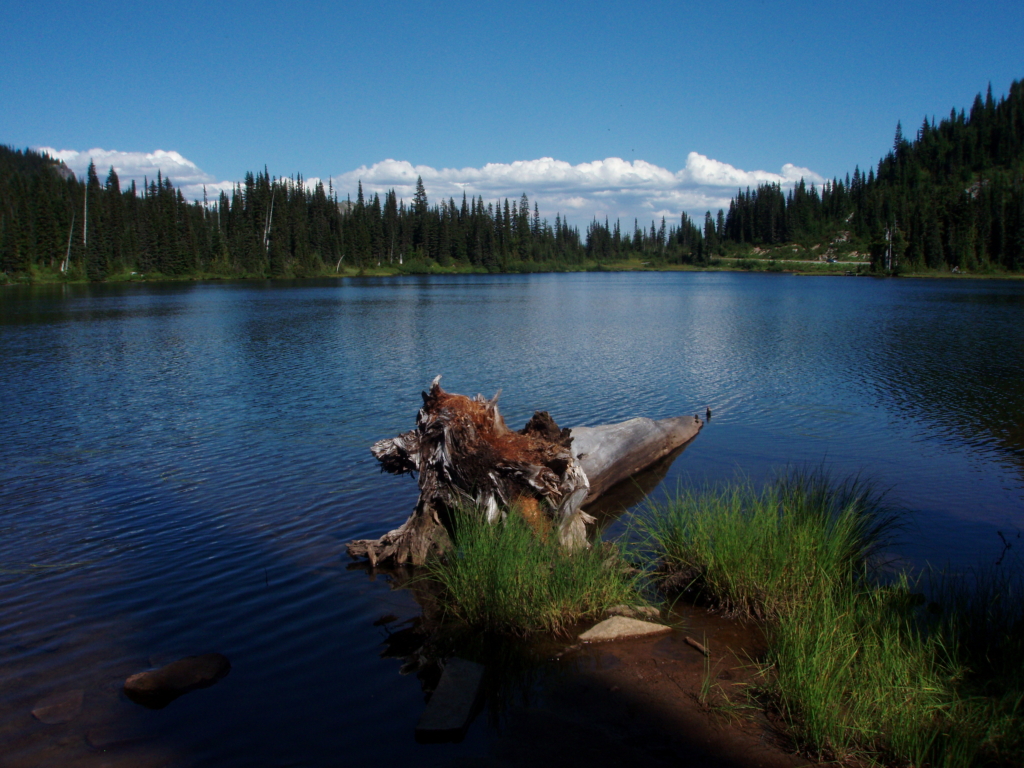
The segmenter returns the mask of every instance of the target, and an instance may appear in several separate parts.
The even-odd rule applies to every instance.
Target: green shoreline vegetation
[[[647,604],[641,598],[640,574],[628,566],[618,545],[597,543],[589,549],[572,553],[560,544],[553,529],[537,530],[513,506],[498,525],[489,524],[484,517],[469,510],[456,510],[453,522],[453,548],[444,556],[428,561],[428,575],[443,587],[441,601],[449,618],[483,630],[517,636],[543,631],[564,636],[578,622],[599,618],[609,607],[619,604]]]
[[[899,521],[870,487],[857,481],[837,482],[821,472],[790,473],[758,492],[743,483],[681,494],[654,509],[647,524],[661,568],[694,596],[735,615],[755,618],[765,624],[769,646],[766,658],[756,661],[762,682],[751,694],[779,717],[801,750],[817,759],[922,766],[1019,765],[1024,757],[1024,622],[1021,570],[1009,566],[964,574],[927,573],[921,576],[872,570],[873,554],[886,543]]]
[[[0,282],[96,281],[150,279],[289,278],[366,274],[497,273],[599,269],[728,269],[852,274],[1005,275],[1024,272],[1024,84],[1015,80],[1006,97],[977,96],[968,114],[954,109],[943,121],[925,120],[910,141],[898,123],[892,150],[873,168],[814,186],[801,181],[787,192],[777,183],[738,191],[726,210],[708,211],[701,223],[683,213],[678,220],[628,224],[592,221],[583,234],[558,214],[551,223],[526,196],[485,203],[482,197],[429,201],[421,179],[411,201],[399,200],[394,190],[366,197],[360,183],[355,201],[320,183],[309,187],[301,177],[281,178],[249,173],[229,194],[223,191],[213,200],[190,202],[162,176],[123,188],[113,167],[102,180],[93,164],[81,180],[63,164],[33,151],[0,147]]]
[[[643,511],[636,526],[640,543],[605,542],[586,552],[567,553],[512,511],[501,524],[492,526],[463,514],[457,519],[454,550],[427,566],[449,619],[473,628],[522,636],[539,630],[565,634],[577,621],[598,619],[614,604],[642,605],[676,596],[763,626],[769,644],[765,657],[751,660],[758,672],[748,693],[751,705],[774,714],[801,752],[821,761],[896,766],[1020,765],[1024,759],[1024,616],[1022,571],[1008,565],[962,574],[928,573],[916,576],[879,568],[879,556],[902,522],[870,485],[856,480],[838,481],[824,472],[789,471],[759,491],[744,481],[677,494]]]

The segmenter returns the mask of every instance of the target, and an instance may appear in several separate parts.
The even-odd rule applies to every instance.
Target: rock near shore
[[[622,616],[613,616],[596,625],[579,636],[579,641],[585,643],[604,642],[638,637],[669,632],[671,628],[667,626],[650,622]]]
[[[32,715],[39,721],[50,725],[68,722],[79,714],[83,705],[84,690],[79,689],[51,695],[40,701],[32,711]]]
[[[124,685],[124,692],[132,701],[152,709],[161,709],[183,694],[201,688],[209,687],[228,674],[231,667],[229,660],[220,653],[209,653],[201,655],[186,657],[170,663],[158,669],[141,672],[127,678]]]

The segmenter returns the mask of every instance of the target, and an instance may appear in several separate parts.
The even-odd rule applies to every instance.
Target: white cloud
[[[159,173],[182,191],[187,199],[202,199],[204,184],[208,195],[215,198],[221,189],[230,192],[234,182],[219,181],[213,176],[203,171],[194,163],[175,151],[133,152],[96,148],[85,151],[67,150],[58,150],[48,147],[37,147],[36,149],[62,161],[80,177],[85,177],[90,162],[94,162],[101,181],[105,180],[108,170],[113,167],[119,178],[122,188],[127,187],[133,179],[139,187],[147,180],[154,181]]]
[[[738,189],[776,182],[787,188],[802,179],[819,185],[825,180],[813,171],[787,163],[778,174],[760,170],[746,171],[691,151],[682,170],[675,172],[641,160],[628,161],[615,157],[574,165],[548,157],[534,160],[487,164],[480,168],[441,169],[389,159],[333,177],[332,182],[337,190],[354,194],[360,181],[366,195],[394,189],[400,198],[410,199],[414,193],[417,176],[421,177],[430,200],[453,198],[460,203],[463,192],[471,197],[482,196],[487,202],[502,198],[517,198],[524,192],[538,204],[543,215],[552,218],[558,211],[580,225],[593,218],[627,219],[677,218],[682,210],[699,217],[705,211],[726,208]]]
[[[780,174],[763,171],[744,171],[726,163],[709,158],[696,152],[689,152],[686,167],[676,175],[682,181],[696,186],[725,187],[733,189],[752,187],[765,183],[777,183],[787,186],[797,183],[802,178],[808,183],[822,184],[825,180],[821,176],[806,168],[789,163],[784,164]]]
[[[504,198],[518,199],[524,191],[539,207],[542,215],[552,221],[557,212],[581,227],[593,218],[629,221],[636,217],[643,224],[659,218],[677,219],[681,211],[699,218],[707,210],[726,208],[738,189],[774,182],[788,188],[802,179],[819,185],[825,180],[812,170],[787,163],[776,173],[761,170],[747,171],[696,152],[690,152],[684,168],[675,172],[642,160],[629,161],[614,157],[575,165],[549,157],[472,167],[438,169],[391,158],[323,180],[332,183],[340,196],[355,196],[360,180],[366,196],[394,189],[399,197],[408,201],[414,196],[417,177],[421,177],[430,200],[437,203],[441,199],[483,196],[485,203]],[[211,200],[222,190],[230,192],[235,182],[218,180],[176,151],[135,152],[95,149],[83,152],[42,147],[36,148],[64,161],[78,176],[84,176],[91,159],[102,179],[113,165],[124,187],[134,179],[140,186],[144,179],[154,180],[158,171],[178,187],[188,199],[202,199],[204,185]],[[305,187],[313,189],[321,178],[304,178]]]

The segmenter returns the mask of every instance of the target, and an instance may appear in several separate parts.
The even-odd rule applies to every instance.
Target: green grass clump
[[[731,614],[773,620],[820,589],[821,579],[836,579],[863,568],[868,556],[882,543],[896,524],[896,516],[870,486],[856,479],[836,483],[823,471],[808,473],[790,472],[758,492],[747,481],[696,491],[681,491],[668,502],[651,505],[651,512],[644,524],[664,569],[677,576],[675,581]]]
[[[453,549],[428,564],[429,574],[442,585],[441,599],[447,614],[480,629],[521,636],[540,631],[563,634],[576,622],[597,617],[614,604],[642,604],[639,594],[639,575],[628,567],[618,546],[610,543],[598,543],[586,550],[570,551],[559,544],[554,531],[536,531],[514,508],[497,524],[488,524],[481,514],[473,514],[468,510],[455,510],[452,528]]]
[[[928,632],[919,619],[906,578],[889,587],[872,587],[861,581],[824,583],[811,600],[792,605],[769,630],[769,652],[763,666],[764,692],[782,717],[797,744],[817,758],[859,758],[874,763],[921,766],[972,766],[987,740],[987,705],[962,693],[961,683],[966,670],[949,657],[942,634]]]
[[[836,482],[823,472],[786,474],[759,492],[746,483],[683,494],[657,507],[646,524],[662,567],[681,586],[727,611],[765,621],[769,645],[766,657],[758,661],[762,678],[754,694],[776,711],[801,749],[817,758],[905,766],[1024,765],[1024,606],[1020,581],[1004,570],[970,578],[938,576],[929,590],[932,601],[917,591],[917,583],[904,575],[881,583],[870,571],[871,554],[887,538],[897,520],[874,491],[859,481]]]

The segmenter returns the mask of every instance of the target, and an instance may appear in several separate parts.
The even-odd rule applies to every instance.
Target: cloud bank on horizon
[[[479,168],[437,168],[389,159],[329,178],[339,196],[355,195],[360,182],[366,196],[394,189],[400,199],[411,200],[420,177],[430,200],[482,196],[486,202],[504,198],[517,199],[525,192],[544,217],[553,218],[557,212],[577,225],[596,218],[648,221],[661,218],[675,219],[684,211],[695,217],[727,206],[737,190],[773,182],[788,188],[802,180],[820,185],[826,180],[810,169],[787,163],[776,173],[761,170],[747,171],[691,151],[683,169],[674,172],[642,160],[628,161],[614,157],[575,165],[549,157],[508,163],[489,163]],[[42,147],[37,150],[61,160],[82,177],[92,160],[102,180],[112,166],[125,187],[132,179],[138,184],[155,179],[158,172],[181,189],[183,196],[193,200],[202,199],[204,190],[213,199],[223,190],[230,193],[236,181],[219,181],[177,152],[158,150],[150,153],[95,149],[83,152]],[[307,178],[305,182],[309,187],[327,179]]]
[[[194,163],[175,151],[133,152],[96,148],[85,151],[59,150],[49,147],[33,148],[63,162],[80,177],[85,177],[90,162],[94,163],[101,182],[105,179],[111,167],[116,171],[123,190],[134,180],[139,187],[146,181],[156,181],[158,173],[165,179],[170,179],[175,186],[181,189],[183,196],[191,200],[202,200],[204,187],[208,195],[216,198],[221,189],[229,193],[236,183],[229,181],[218,181],[214,176],[203,171]]]
[[[787,163],[778,174],[760,170],[747,171],[691,151],[685,166],[677,173],[642,160],[628,161],[615,157],[575,165],[548,157],[509,163],[489,163],[480,168],[438,169],[423,165],[415,166],[406,161],[387,160],[331,178],[337,189],[352,189],[362,182],[364,194],[395,189],[399,197],[409,199],[414,194],[417,177],[421,177],[429,197],[454,198],[458,203],[464,193],[471,197],[482,195],[486,202],[498,198],[517,198],[525,191],[533,203],[537,202],[543,215],[553,217],[557,211],[573,220],[597,218],[628,219],[676,218],[683,211],[696,215],[726,207],[738,189],[776,182],[788,188],[803,178],[807,183],[822,184],[825,180],[812,170]]]

